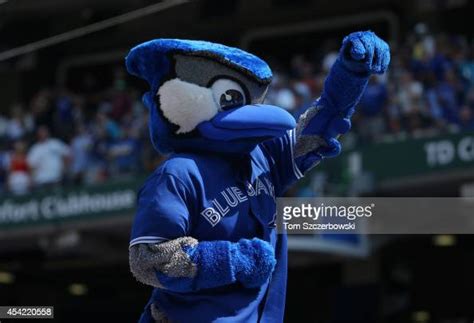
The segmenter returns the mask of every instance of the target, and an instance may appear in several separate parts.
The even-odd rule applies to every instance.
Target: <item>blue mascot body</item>
[[[384,73],[390,62],[389,46],[372,32],[356,32],[344,39],[340,54],[327,79],[322,96],[296,121],[282,108],[263,104],[272,75],[269,65],[257,57],[239,49],[201,41],[157,39],[133,48],[125,61],[130,73],[147,80],[151,90],[144,95],[144,101],[150,112],[150,136],[156,149],[171,156],[148,178],[138,195],[138,212],[135,218],[130,245],[130,267],[134,276],[141,282],[154,287],[152,296],[139,322],[282,322],[286,295],[287,253],[286,236],[275,233],[276,210],[275,198],[282,195],[286,189],[324,158],[337,156],[342,148],[337,137],[351,128],[350,119],[372,73]]]

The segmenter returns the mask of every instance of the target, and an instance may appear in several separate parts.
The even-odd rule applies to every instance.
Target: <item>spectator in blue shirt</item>
[[[138,142],[137,136],[133,135],[131,129],[127,129],[123,131],[123,136],[111,144],[108,150],[108,155],[112,163],[111,171],[116,174],[129,174],[133,172],[138,170],[140,151],[141,146],[139,140]]]
[[[372,77],[359,104],[359,109],[360,117],[358,124],[358,129],[363,140],[369,139],[374,139],[376,136],[385,131],[385,126],[383,114],[384,107],[386,106],[388,95],[386,86],[382,81],[380,77]]]

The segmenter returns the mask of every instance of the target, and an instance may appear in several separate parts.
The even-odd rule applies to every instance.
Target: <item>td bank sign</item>
[[[424,148],[426,155],[426,162],[429,167],[448,166],[454,163],[474,163],[474,136],[464,136],[457,140],[444,139],[426,142]]]
[[[47,195],[39,197],[32,196],[30,199],[8,199],[0,200],[0,227],[4,226],[39,223],[57,220],[64,220],[82,217],[110,215],[133,210],[135,205],[136,197],[135,189],[118,189],[109,191],[95,192],[73,192],[62,195]]]

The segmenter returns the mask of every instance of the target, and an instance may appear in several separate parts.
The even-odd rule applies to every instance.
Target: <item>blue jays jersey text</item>
[[[173,155],[157,169],[140,190],[138,198],[138,208],[133,227],[130,245],[141,243],[157,243],[189,235],[199,241],[211,241],[218,240],[237,241],[243,238],[250,239],[256,237],[266,240],[274,246],[277,259],[277,265],[270,282],[258,289],[247,289],[238,283],[228,286],[195,292],[190,295],[155,288],[150,303],[154,303],[173,319],[185,322],[188,317],[196,317],[197,322],[254,322],[266,318],[265,322],[282,321],[284,309],[286,278],[286,237],[276,234],[275,229],[276,207],[275,198],[283,193],[287,187],[299,178],[301,174],[294,163],[292,152],[294,143],[293,130],[288,135],[262,143],[246,156],[177,154]],[[275,290],[268,294],[268,289]]]

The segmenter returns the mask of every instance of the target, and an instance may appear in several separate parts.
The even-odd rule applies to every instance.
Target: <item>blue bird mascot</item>
[[[149,127],[152,143],[159,152],[169,154],[169,158],[156,169],[139,191],[137,212],[132,229],[129,253],[130,269],[137,280],[155,288],[139,322],[283,322],[287,279],[287,236],[276,233],[276,198],[324,158],[337,156],[342,149],[337,137],[351,129],[351,117],[371,75],[384,73],[390,61],[389,46],[371,31],[352,33],[344,39],[340,53],[325,82],[323,93],[297,121],[282,108],[265,104],[264,99],[272,78],[272,71],[263,60],[243,50],[209,42],[172,39],[158,39],[143,43],[132,49],[126,59],[128,72],[147,81],[150,87],[143,100],[150,113]]]

